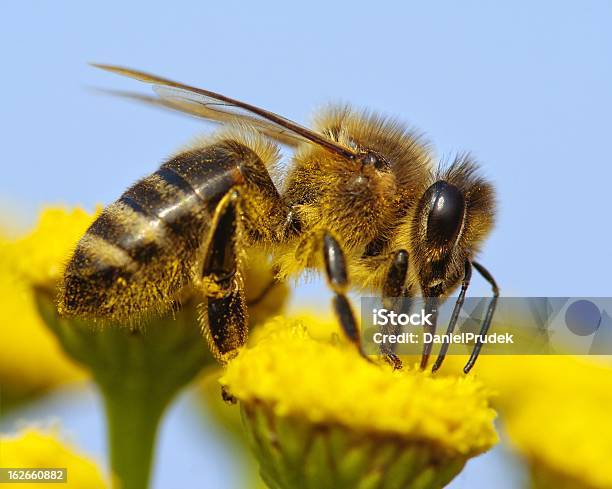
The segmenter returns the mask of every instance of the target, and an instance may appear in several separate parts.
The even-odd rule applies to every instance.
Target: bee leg
[[[448,338],[453,332],[455,328],[459,314],[464,302],[467,289],[470,283],[472,272],[472,267],[470,261],[466,260],[465,263],[464,276],[461,287],[460,293],[456,301],[446,332]],[[435,363],[432,368],[432,372],[436,371],[441,367],[446,355],[450,344],[448,341],[444,341],[441,348]]]
[[[494,314],[499,294],[499,289],[494,279],[488,270],[478,263],[473,261],[472,264],[474,267],[480,274],[492,287],[493,295],[487,309],[486,315],[479,333],[480,338],[487,334]],[[469,359],[463,370],[467,374],[472,369],[481,350],[483,342],[479,338],[476,343]]]
[[[432,320],[430,325],[424,325],[424,331],[427,333],[435,334],[437,325],[439,298],[437,295],[432,297],[428,295],[425,300],[425,315],[431,315]],[[426,369],[433,345],[433,341],[431,342],[424,342],[423,351],[421,359],[420,368],[422,370]]]
[[[334,292],[333,305],[336,315],[347,338],[355,345],[362,356],[369,361],[371,361],[363,351],[360,339],[356,320],[348,299],[345,294],[348,287],[348,279],[347,268],[344,254],[338,242],[329,234],[325,233],[323,240],[323,247],[327,280],[329,285]]]
[[[220,201],[215,211],[204,258],[200,288],[206,297],[201,307],[199,317],[212,354],[220,363],[224,364],[236,355],[238,348],[245,343],[248,331],[246,306],[243,281],[238,268],[237,249],[240,233],[238,218],[238,207],[239,195],[236,190],[232,190]]]
[[[404,288],[408,274],[409,258],[408,252],[402,249],[394,252],[383,286],[382,300],[384,307],[401,313],[410,308],[410,303],[406,300],[408,291]],[[380,351],[386,358],[388,363],[392,365],[395,370],[402,368],[402,363],[394,350],[395,343],[381,343]],[[400,329],[398,325],[385,325],[382,333],[389,334],[398,334]]]

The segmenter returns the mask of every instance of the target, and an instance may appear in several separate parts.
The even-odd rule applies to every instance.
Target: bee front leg
[[[359,334],[357,323],[349,301],[346,296],[346,292],[348,288],[348,275],[345,256],[338,242],[329,233],[325,233],[323,239],[323,248],[327,280],[329,285],[334,292],[333,305],[335,313],[346,336],[357,348],[359,352],[365,359],[370,360],[363,351]]]
[[[243,281],[238,266],[238,249],[241,233],[238,216],[240,197],[237,190],[232,190],[221,200],[216,208],[203,261],[201,279],[198,286],[205,297],[199,311],[199,319],[212,354],[223,365],[237,354],[238,348],[244,345],[248,332],[248,321]]]
[[[493,277],[487,269],[478,263],[473,261],[472,264],[480,274],[492,287],[493,295],[487,309],[486,315],[479,333],[479,338],[481,338],[487,334],[492,321],[499,295],[499,289]],[[464,373],[468,373],[473,367],[482,347],[482,341],[479,339],[476,344],[468,361],[464,368]]]
[[[464,277],[462,281],[461,290],[455,304],[446,333],[448,339],[453,332],[457,322],[459,314],[464,302],[467,289],[470,283],[472,272],[472,266],[469,260],[465,260]],[[432,372],[437,371],[441,366],[447,353],[449,346],[449,341],[445,341],[442,345],[434,366],[432,368]]]

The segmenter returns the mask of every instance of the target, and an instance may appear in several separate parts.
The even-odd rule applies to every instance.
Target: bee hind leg
[[[326,275],[329,286],[334,291],[333,305],[334,311],[347,338],[353,343],[360,353],[366,360],[371,361],[363,350],[356,320],[351,306],[346,294],[348,287],[348,275],[345,257],[343,252],[338,242],[329,233],[325,233],[323,239],[323,247]]]
[[[202,275],[199,288],[205,297],[199,311],[199,320],[213,356],[223,365],[237,354],[238,349],[245,344],[248,333],[248,320],[243,281],[238,266],[238,253],[237,248],[240,236],[238,216],[238,204],[240,197],[236,190],[231,190],[219,203],[216,209],[203,262]]]

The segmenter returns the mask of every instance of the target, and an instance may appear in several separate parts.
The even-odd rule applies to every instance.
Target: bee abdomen
[[[161,169],[141,180],[127,190],[120,199],[106,208],[79,242],[75,253],[66,270],[60,307],[63,313],[90,317],[131,318],[149,310],[161,311],[168,307],[176,294],[190,282],[196,254],[210,222],[210,213],[187,183]]]
[[[205,204],[197,195],[191,186],[182,177],[171,170],[162,167],[155,173],[143,179],[127,190],[118,201],[149,220],[150,225],[158,229],[160,233],[167,233],[174,246],[178,246],[186,251],[193,252],[199,247],[203,233],[210,219],[210,213]]]
[[[135,268],[133,260],[122,250],[107,241],[93,235],[85,235],[78,244],[74,254],[66,270],[61,299],[59,307],[61,313],[70,314],[113,316],[115,307],[111,292],[116,289],[118,284],[126,284],[133,279]]]
[[[166,309],[179,291],[191,281],[196,261],[196,255],[207,235],[213,213],[219,200],[230,188],[243,182],[240,165],[249,149],[223,141],[216,144],[181,154],[163,164],[158,171],[144,178],[131,187],[115,202],[105,209],[78,244],[75,252],[66,269],[60,307],[62,313],[90,317],[130,318],[145,311]]]
[[[62,313],[85,316],[121,318],[130,317],[149,309],[163,309],[168,306],[174,294],[188,283],[193,253],[189,253],[184,244],[176,244],[176,236],[170,237],[167,229],[160,220],[149,215],[121,199],[106,208],[79,242],[76,250],[66,269],[61,304]]]
[[[175,174],[186,183],[209,210],[213,211],[221,198],[232,186],[245,183],[240,169],[244,161],[250,159],[258,159],[254,152],[245,146],[230,140],[225,140],[197,151],[189,151],[178,155],[161,166],[159,172],[163,172],[167,175]]]

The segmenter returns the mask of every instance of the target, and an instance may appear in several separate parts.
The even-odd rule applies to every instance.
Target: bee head
[[[495,214],[495,200],[493,186],[478,174],[478,167],[468,155],[458,157],[448,168],[439,169],[437,173],[431,175],[431,182],[419,199],[410,216],[407,225],[409,229],[410,245],[415,261],[422,269],[418,271],[422,287],[430,288],[439,286],[446,290],[462,277],[465,260],[471,260],[477,252],[493,225]]]

